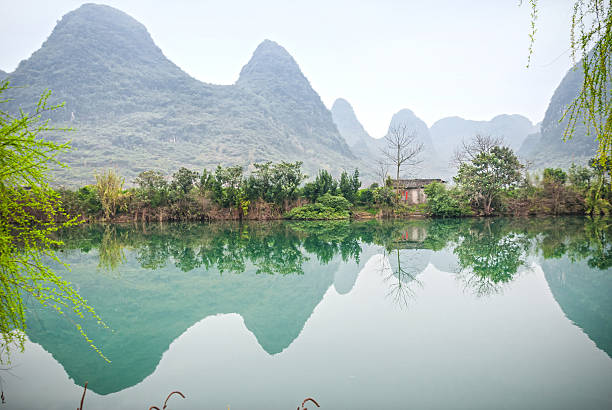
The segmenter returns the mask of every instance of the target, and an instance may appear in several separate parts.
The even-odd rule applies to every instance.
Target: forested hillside
[[[11,73],[0,72],[0,78],[8,77],[14,87],[6,94],[13,100],[3,104],[3,110],[15,113],[21,108],[31,112],[40,95],[47,89],[52,90],[51,103],[65,102],[65,106],[53,114],[53,125],[73,128],[72,132],[56,132],[49,137],[59,141],[72,140],[72,150],[61,157],[70,167],[56,170],[55,185],[81,185],[92,182],[94,173],[110,167],[116,168],[129,181],[143,170],[155,169],[169,175],[182,166],[193,169],[213,168],[219,165],[241,165],[248,169],[255,163],[269,161],[303,161],[305,171],[312,176],[321,167],[338,176],[342,170],[360,169],[366,183],[374,179],[376,163],[385,144],[383,139],[370,136],[358,121],[350,104],[344,99],[337,99],[330,112],[289,53],[277,43],[266,39],[256,49],[234,85],[212,85],[192,78],[167,58],[155,44],[144,26],[126,14],[109,6],[86,4],[64,16],[41,47]],[[568,166],[573,161],[583,163],[594,154],[597,143],[580,122],[571,141],[562,142],[565,123],[560,122],[564,110],[577,94],[582,82],[581,70],[570,70],[554,93],[539,132],[527,118],[519,115],[500,115],[489,121],[472,121],[453,116],[439,120],[430,128],[409,109],[399,110],[391,120],[390,127],[404,123],[424,146],[421,168],[406,170],[408,176],[449,178],[453,173],[448,163],[453,151],[463,140],[481,134],[504,138],[507,144],[536,166]]]
[[[130,179],[145,169],[158,169],[168,174],[183,166],[197,169],[221,165],[245,165],[269,160],[304,161],[305,171],[312,173],[321,167],[337,173],[360,165],[336,129],[329,112],[287,51],[273,41],[264,41],[255,51],[252,58],[244,68],[236,85],[221,86],[203,83],[191,77],[164,56],[143,25],[124,13],[109,6],[86,4],[64,16],[44,43],[29,59],[22,61],[9,78],[14,87],[9,95],[13,100],[3,108],[14,113],[20,107],[30,111],[45,88],[53,91],[51,102],[65,102],[65,107],[53,114],[54,125],[73,127],[75,132],[56,134],[53,138],[72,141],[72,150],[62,157],[70,167],[56,172],[56,184],[80,184],[92,181],[94,172],[114,166]]]
[[[571,138],[564,142],[564,133],[566,129],[568,118],[564,118],[564,114],[567,108],[578,95],[581,89],[584,76],[580,61],[576,66],[569,70],[553,94],[540,128],[539,132],[529,136],[519,150],[519,154],[522,158],[531,162],[535,167],[542,168],[549,166],[558,166],[567,167],[574,163],[585,163],[594,156],[597,149],[597,141],[594,133],[589,133],[581,117],[577,122]]]

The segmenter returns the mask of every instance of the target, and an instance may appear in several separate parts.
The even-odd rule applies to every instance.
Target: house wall
[[[402,195],[402,200],[409,204],[418,204],[425,203],[426,199],[426,196],[423,188],[411,188],[404,191]]]

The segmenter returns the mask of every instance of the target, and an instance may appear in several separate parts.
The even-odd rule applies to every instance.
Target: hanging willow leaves
[[[51,236],[59,229],[75,225],[77,219],[69,217],[62,207],[57,194],[48,184],[49,174],[52,166],[64,166],[57,158],[58,154],[68,149],[70,145],[56,143],[43,138],[42,134],[51,131],[66,131],[52,127],[42,117],[47,113],[60,107],[47,104],[51,91],[46,91],[41,97],[32,116],[21,111],[16,117],[0,110],[0,344],[2,348],[0,362],[9,360],[10,349],[16,346],[22,349],[25,336],[26,323],[24,297],[32,297],[45,306],[54,309],[59,313],[71,312],[79,318],[83,318],[86,314],[94,317],[101,325],[106,326],[94,310],[77,292],[70,283],[64,280],[48,266],[50,261],[61,263],[52,247],[62,244]],[[0,103],[6,102],[2,95],[9,87],[8,81],[0,82]],[[104,357],[100,351],[87,337],[84,330],[76,323],[78,330],[98,353]]]
[[[570,45],[574,62],[581,61],[575,68],[583,71],[583,79],[582,86],[578,95],[566,109],[561,119],[567,121],[564,133],[564,140],[571,139],[575,132],[577,124],[584,122],[588,134],[593,134],[598,142],[596,159],[603,168],[610,170],[612,166],[612,6],[612,0],[576,0],[573,6],[572,19],[570,29]],[[537,0],[529,0],[531,15],[530,43],[528,57],[528,66],[531,60],[536,29],[535,24],[538,14]]]

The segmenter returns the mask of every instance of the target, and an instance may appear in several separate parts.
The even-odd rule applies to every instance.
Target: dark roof
[[[431,183],[435,182],[446,183],[441,179],[401,179],[397,180],[393,179],[392,182],[394,188],[402,188],[406,189],[411,188],[422,188]]]

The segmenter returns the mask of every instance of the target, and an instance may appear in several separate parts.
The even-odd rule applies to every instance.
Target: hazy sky
[[[403,108],[410,108],[429,125],[441,118],[454,115],[476,120],[487,120],[501,113],[525,115],[534,122],[541,121],[553,91],[572,64],[569,48],[569,32],[572,0],[540,0],[537,39],[531,68],[526,69],[530,16],[529,4],[519,7],[518,0],[441,1],[357,1],[279,1],[111,0],[98,2],[119,8],[145,25],[156,43],[169,59],[195,78],[209,83],[232,84],[258,44],[267,37],[288,49],[328,108],[338,96],[347,99],[368,132],[376,138],[384,135],[392,115]],[[9,72],[41,46],[61,16],[85,2],[74,0],[23,0],[16,2],[2,1],[3,22],[0,28],[0,68]]]

